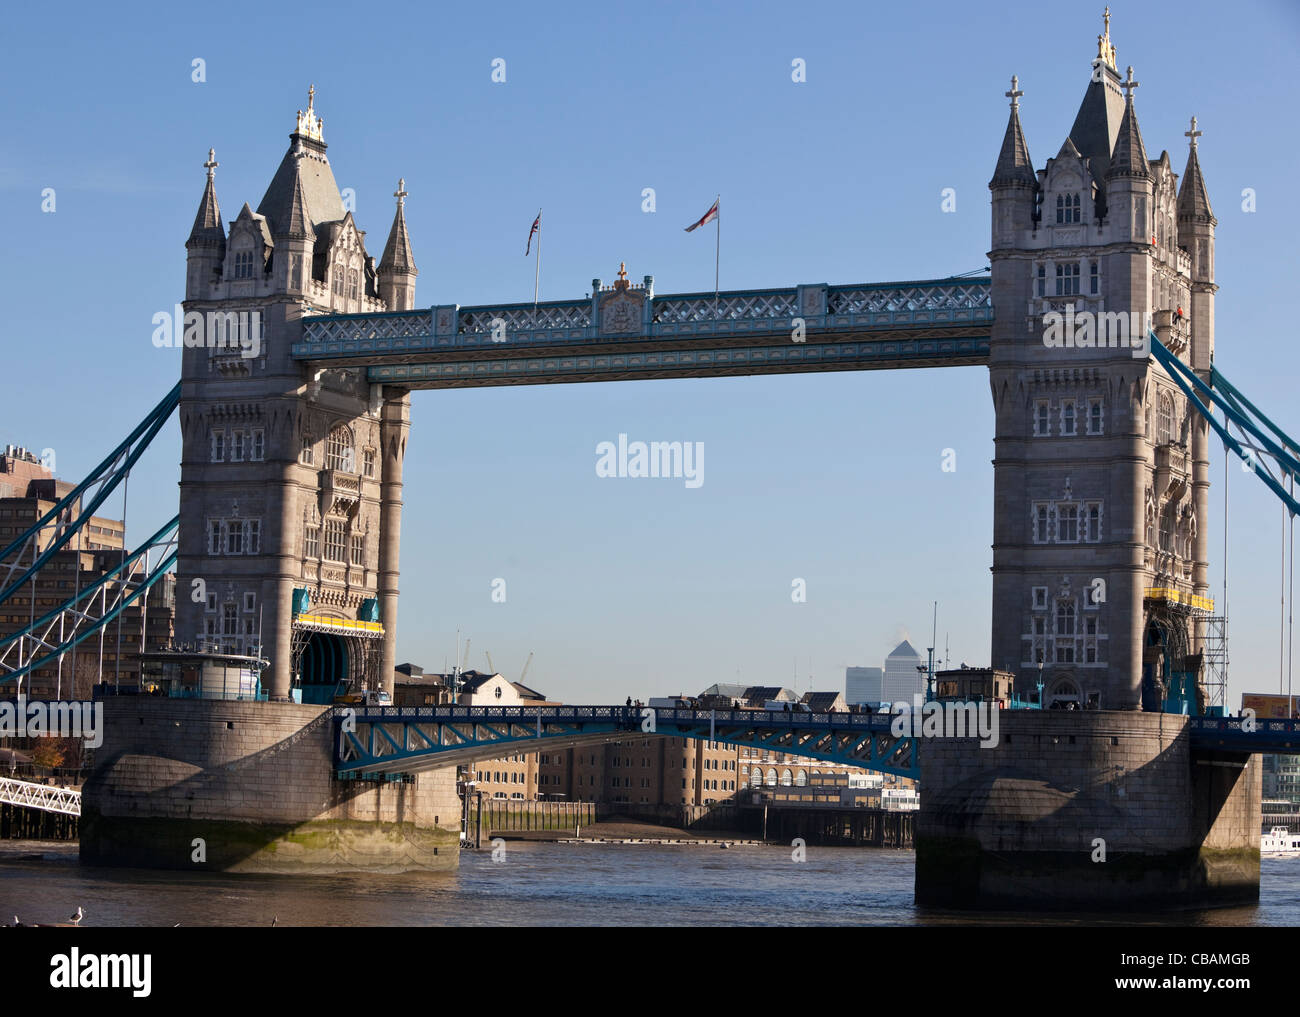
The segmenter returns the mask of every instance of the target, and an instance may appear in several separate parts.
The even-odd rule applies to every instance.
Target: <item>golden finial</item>
[[[620,268],[617,274],[620,280],[625,283],[627,282],[627,274],[625,268],[625,262],[620,262]]]
[[[314,112],[314,83],[309,88],[309,104],[306,112],[299,110],[297,114],[297,120],[296,133],[300,133],[313,140],[323,141],[323,120]]]

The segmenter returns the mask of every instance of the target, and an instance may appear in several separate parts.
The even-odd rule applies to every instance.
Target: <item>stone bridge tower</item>
[[[1152,323],[1162,341],[1207,378],[1214,347],[1214,220],[1197,156],[1195,120],[1181,189],[1167,152],[1150,160],[1139,129],[1132,69],[1121,79],[1107,19],[1083,103],[1058,153],[1036,172],[1020,122],[1018,80],[1012,79],[1010,118],[992,180],[992,290],[995,315],[989,375],[996,415],[992,665],[1015,673],[1022,695],[1044,683],[1044,698],[1104,709],[1156,709],[1185,682],[1194,688],[1199,665],[1192,612],[1208,604],[1208,427],[1146,350],[1143,337]]]
[[[290,359],[305,317],[318,314],[410,310],[417,276],[402,206],[407,193],[399,182],[395,217],[380,263],[367,252],[366,237],[346,207],[330,167],[312,90],[284,156],[255,212],[245,202],[226,233],[214,189],[215,158],[209,153],[207,182],[188,247],[180,419],[183,433],[176,639],[203,652],[262,655],[271,662],[262,683],[272,700],[287,700],[301,683],[304,701],[329,702],[338,681],[391,688],[394,661],[403,460],[409,426],[409,393],[368,383],[362,369],[313,369]]]

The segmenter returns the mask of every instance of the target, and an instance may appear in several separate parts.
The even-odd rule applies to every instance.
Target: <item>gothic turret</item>
[[[415,282],[418,272],[413,259],[404,211],[404,202],[406,195],[403,178],[393,196],[398,200],[394,221],[378,269],[379,291],[389,310],[408,310],[414,307]]]
[[[1035,211],[1037,179],[1018,115],[1019,99],[1024,93],[1018,89],[1018,77],[1013,76],[1011,80],[1012,89],[1004,94],[1011,99],[1009,119],[993,176],[988,186],[992,192],[993,220],[993,244],[995,248],[1012,245],[1017,231],[1031,227]]]
[[[1106,175],[1107,214],[1117,229],[1116,239],[1122,242],[1146,242],[1151,235],[1154,193],[1151,171],[1138,123],[1133,98],[1133,90],[1140,85],[1133,77],[1133,68],[1128,66],[1126,80],[1120,85],[1126,91],[1125,108]],[[1145,295],[1135,306],[1142,307],[1146,300]],[[1136,291],[1129,295],[1137,302],[1139,297]]]
[[[215,193],[214,172],[217,165],[214,150],[210,148],[206,164],[207,178],[205,188],[190,235],[186,242],[187,255],[187,299],[199,298],[213,281],[215,274],[219,272],[225,253],[225,236],[222,225],[218,201]]]

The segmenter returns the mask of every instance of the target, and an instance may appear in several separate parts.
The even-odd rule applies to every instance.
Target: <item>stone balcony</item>
[[[360,479],[353,474],[340,470],[327,468],[319,471],[320,509],[322,517],[327,514],[350,515],[354,513],[360,499]]]
[[[1175,441],[1156,445],[1154,453],[1156,489],[1163,499],[1177,500],[1186,490],[1190,475],[1190,459],[1186,446]]]

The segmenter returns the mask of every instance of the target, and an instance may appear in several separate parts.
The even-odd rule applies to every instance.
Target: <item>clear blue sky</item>
[[[653,273],[659,292],[709,289],[714,267],[713,231],[682,232],[722,192],[722,288],[929,278],[983,267],[989,243],[988,183],[1006,122],[1008,78],[1020,75],[1024,129],[1037,167],[1061,147],[1087,83],[1103,6],[811,3],[623,5],[556,5],[266,4],[16,7],[7,14],[0,73],[0,191],[6,380],[0,440],[55,450],[61,476],[80,478],[177,379],[179,356],[151,346],[152,316],[183,297],[185,240],[201,194],[207,149],[215,146],[223,217],[260,201],[313,81],[336,179],[357,192],[356,215],[377,257],[392,216],[392,190],[404,175],[420,305],[530,299],[534,264],[521,255],[531,217],[546,207],[542,297],[581,297],[625,261],[633,279]],[[903,634],[925,648],[933,600],[954,662],[988,663],[993,413],[983,368],[415,393],[407,472],[399,657],[438,669],[452,654],[456,627],[511,678],[535,650],[529,683],[567,701],[608,701],[706,686],[720,680],[790,684],[841,687],[846,664],[878,664]],[[1135,65],[1139,119],[1150,155],[1167,148],[1181,173],[1189,116],[1200,117],[1202,163],[1218,222],[1218,365],[1261,405],[1296,432],[1295,268],[1300,206],[1295,202],[1298,12],[1292,3],[1116,4],[1111,8],[1120,67]],[[1230,547],[1233,691],[1277,689],[1281,508],[1233,464]],[[594,446],[623,432],[633,439],[705,442],[705,483],[596,479]],[[174,512],[180,437],[174,423],[133,479],[128,531],[136,540]],[[1223,569],[1222,488],[1215,487],[1211,525],[1216,597]],[[792,578],[807,580],[807,603],[791,603]],[[957,212],[940,212],[942,188],[956,188]],[[1258,212],[1240,211],[1244,187],[1257,190]],[[44,187],[56,188],[57,212],[40,212]],[[657,212],[642,213],[642,188],[656,188]],[[490,600],[495,577],[507,579],[507,603]],[[942,449],[957,451],[956,473],[940,471]],[[491,82],[491,61],[506,59],[506,83]],[[206,60],[206,82],[191,82],[192,59]],[[807,82],[791,82],[793,59],[806,60]]]

